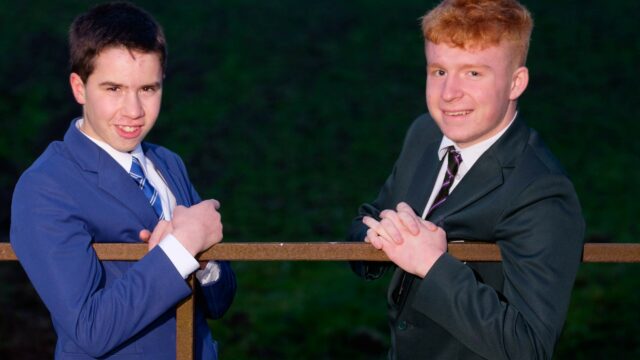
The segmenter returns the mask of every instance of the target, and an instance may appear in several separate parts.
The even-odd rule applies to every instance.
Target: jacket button
[[[407,322],[403,320],[399,322],[397,328],[398,326],[398,329],[402,331],[407,329]]]

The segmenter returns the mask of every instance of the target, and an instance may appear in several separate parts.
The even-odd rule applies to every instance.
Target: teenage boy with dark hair
[[[159,114],[166,58],[166,44],[162,29],[146,11],[127,3],[110,3],[97,6],[74,20],[69,33],[71,71],[70,84],[75,99],[82,107],[82,117],[73,120],[63,140],[53,142],[21,177],[15,189],[12,208],[11,243],[22,265],[51,314],[53,325],[58,336],[55,353],[56,359],[176,359],[175,305],[192,292],[185,279],[199,268],[195,255],[222,240],[222,227],[217,200],[201,200],[191,183],[182,160],[165,148],[142,141],[154,125]],[[195,355],[197,359],[217,359],[217,347],[210,334],[204,314],[219,318],[229,308],[236,290],[235,276],[228,262],[211,262],[196,274],[199,281],[197,290],[205,301],[198,303],[195,316]],[[136,243],[142,240],[149,243],[149,252],[137,262],[99,261],[91,245],[95,243]]]

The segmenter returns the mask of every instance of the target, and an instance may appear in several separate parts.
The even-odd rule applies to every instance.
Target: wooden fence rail
[[[385,254],[364,243],[324,242],[309,242],[305,243],[222,243],[197,256],[199,260],[269,261],[345,261],[354,260],[377,261],[389,261]],[[589,243],[584,245],[582,261],[592,263],[640,263],[640,244]],[[176,360],[192,360],[194,333],[193,325],[194,309],[193,293],[178,305],[176,316],[177,346]],[[499,248],[493,243],[450,243],[447,248],[450,254],[462,261],[501,261]],[[100,260],[116,260],[135,261],[147,254],[147,246],[143,244],[117,244],[95,244],[94,248]],[[17,261],[16,256],[8,243],[0,243],[0,261]],[[192,289],[195,283],[192,275],[189,280]]]

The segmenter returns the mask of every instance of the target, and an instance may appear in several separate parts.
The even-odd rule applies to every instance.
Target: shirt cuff
[[[185,279],[199,267],[199,263],[173,235],[169,233],[158,245],[164,252],[172,263],[181,276]]]
[[[215,282],[219,280],[220,276],[221,269],[219,265],[216,261],[209,261],[206,266],[205,269],[196,271],[196,277],[201,285],[207,285]]]

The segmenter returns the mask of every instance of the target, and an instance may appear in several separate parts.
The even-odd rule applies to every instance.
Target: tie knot
[[[433,211],[437,208],[442,205],[449,195],[451,189],[458,171],[459,166],[462,161],[461,155],[459,151],[455,150],[454,146],[450,146],[446,148],[448,153],[447,163],[447,167],[441,187],[434,200],[426,216],[429,217]]]
[[[462,162],[462,158],[460,152],[456,150],[454,146],[449,146],[448,149],[448,159],[449,167],[454,166],[457,168],[460,164]]]

